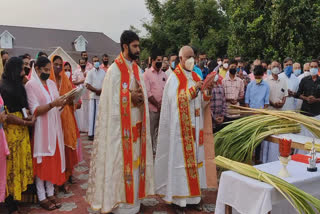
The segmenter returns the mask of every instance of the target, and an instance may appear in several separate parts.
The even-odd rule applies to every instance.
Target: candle
[[[279,152],[281,157],[286,157],[290,156],[291,150],[291,146],[292,140],[282,139],[280,139],[279,146]]]

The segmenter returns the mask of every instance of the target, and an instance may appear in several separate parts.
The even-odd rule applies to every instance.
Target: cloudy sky
[[[150,21],[151,17],[146,8],[144,0],[59,0],[0,0],[0,15],[1,13],[0,24],[3,25],[28,26],[34,27],[76,30],[102,32],[117,42],[119,42],[119,38],[123,30],[128,29],[131,24],[139,29],[143,29],[141,25],[143,21]],[[145,34],[144,30],[141,34]]]

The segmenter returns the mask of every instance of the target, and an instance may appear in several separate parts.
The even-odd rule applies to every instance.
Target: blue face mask
[[[299,76],[301,73],[301,69],[298,69],[294,70],[294,72],[295,76]]]
[[[318,69],[316,68],[311,68],[310,71],[311,75],[314,76],[318,75]]]
[[[268,69],[267,72],[268,77],[270,75],[272,75],[272,71]]]
[[[293,70],[293,66],[287,66],[284,70],[285,73],[288,78],[290,78]]]
[[[100,64],[99,62],[95,62],[94,65],[95,68],[99,68]]]
[[[171,66],[174,70],[175,68],[175,64],[174,60],[171,64]]]

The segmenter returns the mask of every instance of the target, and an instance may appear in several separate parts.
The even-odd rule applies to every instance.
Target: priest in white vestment
[[[185,45],[179,52],[180,63],[176,68],[167,81],[163,94],[159,128],[158,144],[155,161],[155,186],[156,194],[160,195],[164,201],[178,205],[176,208],[183,212],[187,204],[193,205],[194,209],[201,210],[200,202],[201,200],[201,188],[217,188],[216,175],[216,171],[214,163],[214,150],[213,137],[207,146],[203,139],[212,132],[212,123],[210,126],[211,132],[204,128],[204,120],[210,119],[211,124],[210,108],[206,108],[210,100],[210,94],[206,88],[200,91],[203,84],[200,77],[193,71],[194,61],[194,53],[191,47]],[[205,111],[210,114],[204,117]]]
[[[149,121],[148,98],[140,69],[134,60],[138,58],[140,50],[139,45],[139,38],[133,31],[124,31],[120,39],[122,52],[109,69],[104,80],[100,102],[94,142],[94,146],[90,166],[90,171],[88,187],[86,199],[94,210],[98,210],[102,213],[110,212],[124,214],[133,214],[139,212],[141,199],[154,194],[153,167],[153,157]]]

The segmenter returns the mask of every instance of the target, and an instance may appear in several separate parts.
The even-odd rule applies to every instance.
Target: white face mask
[[[229,65],[227,64],[229,63],[224,63],[223,66],[224,69],[227,69]]]
[[[69,79],[71,74],[68,70],[68,72],[65,72],[65,73],[68,77]]]
[[[280,69],[277,67],[273,67],[275,68],[272,68],[271,72],[274,74],[279,74],[280,73]]]
[[[219,80],[219,76],[220,75],[216,74],[214,80],[214,82],[217,82]]]
[[[192,71],[194,67],[195,61],[193,57],[189,58],[189,59],[185,61],[185,66],[186,70],[191,71]]]
[[[222,61],[218,61],[218,65],[221,66],[222,65]]]

